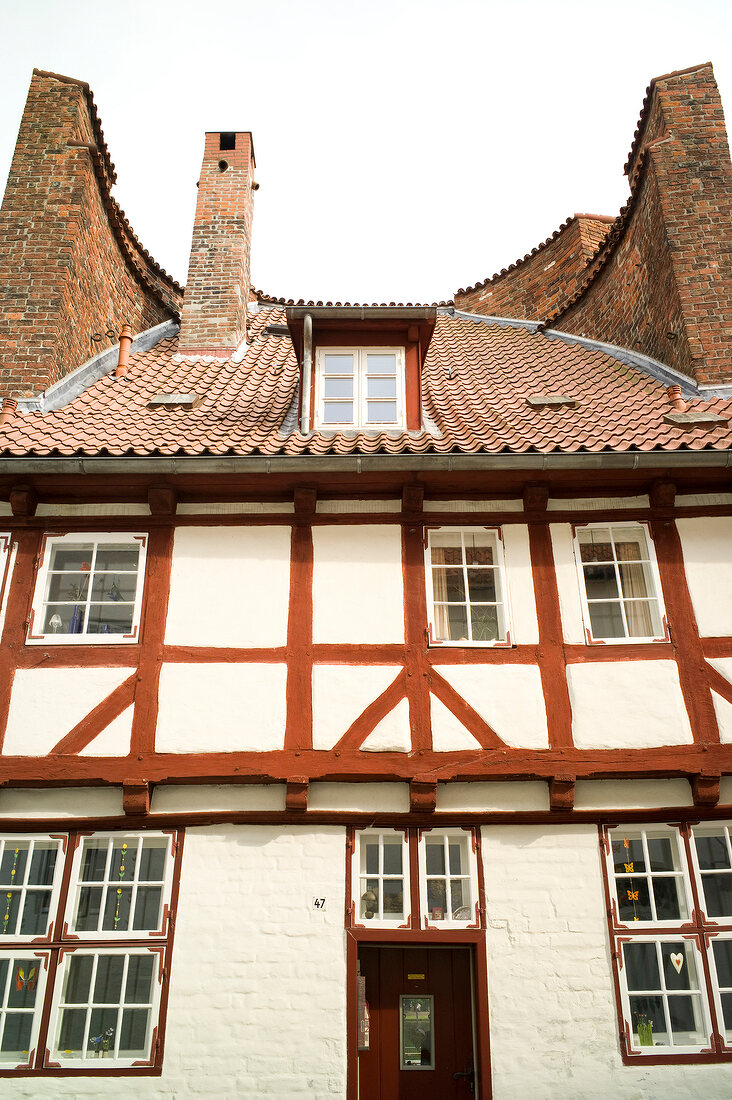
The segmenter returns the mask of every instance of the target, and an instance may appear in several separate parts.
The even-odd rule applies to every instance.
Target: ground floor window
[[[732,825],[715,823],[601,827],[600,836],[605,862],[611,947],[621,1020],[621,1042],[626,1060],[671,1060],[687,1056],[732,1057]]]
[[[0,1075],[15,1072],[59,1073],[67,1069],[91,1073],[126,1070],[145,1072],[159,1065],[161,1007],[166,994],[165,981],[170,959],[174,884],[179,874],[182,834],[174,831],[154,833],[78,833],[46,835],[6,835],[0,838]]]

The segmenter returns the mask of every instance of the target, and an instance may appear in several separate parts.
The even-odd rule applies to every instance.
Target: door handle
[[[474,1091],[474,1070],[472,1067],[463,1072],[455,1072],[453,1075],[453,1080],[456,1081],[463,1078],[468,1079],[471,1093]]]

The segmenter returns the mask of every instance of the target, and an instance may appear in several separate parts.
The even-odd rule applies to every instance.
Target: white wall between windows
[[[82,818],[123,816],[122,791],[121,787],[30,788],[11,788],[0,791],[0,819],[35,818]]]
[[[645,495],[637,495],[639,496],[595,498],[549,498],[547,506],[547,511],[567,511],[571,510],[611,512],[613,510],[635,508],[647,510],[650,506],[649,496]]]
[[[251,751],[283,749],[286,713],[285,685],[286,664],[175,664],[169,663],[162,666],[159,690],[159,711],[155,747],[158,752],[185,753]]]
[[[326,526],[313,528],[314,561],[313,596],[314,605],[313,638],[315,643],[352,643],[369,644],[402,642],[404,638],[404,609],[401,546],[401,530],[397,525],[353,527]]]
[[[658,660],[654,661],[607,661],[567,665],[567,676],[572,712],[573,738],[577,748],[632,748],[693,743],[693,739],[679,681],[677,665],[672,661]]]
[[[708,517],[710,518],[678,519],[677,525],[682,545],[687,581],[700,634],[704,636],[719,636],[732,634],[732,517]]]
[[[166,636],[167,644],[248,647],[282,646],[286,643],[288,617],[291,531],[289,527],[211,527],[177,527],[174,541]]]
[[[7,728],[3,748],[4,755],[45,756],[79,722],[131,674],[132,668],[46,668],[15,671]],[[126,755],[129,751],[129,729],[123,721],[117,728],[120,744],[112,755]]]
[[[528,525],[505,525],[502,530],[509,605],[512,630],[511,640],[515,644],[539,644],[539,635],[534,586],[530,554]]]
[[[155,786],[151,800],[150,813],[180,813],[197,812],[284,811],[286,784],[269,783],[265,784],[220,784],[216,785],[176,784],[164,784]]]
[[[573,532],[570,524],[551,524],[550,529],[564,640],[571,644],[584,644],[586,640],[584,629],[578,576],[573,546]]]

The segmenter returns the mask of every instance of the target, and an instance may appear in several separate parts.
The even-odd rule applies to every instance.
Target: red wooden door
[[[359,1100],[467,1100],[474,1095],[472,1073],[475,1067],[471,997],[471,956],[469,948],[417,947],[385,947],[361,944],[359,951],[360,973],[365,979],[365,993],[370,1015],[369,1049],[359,1051]]]

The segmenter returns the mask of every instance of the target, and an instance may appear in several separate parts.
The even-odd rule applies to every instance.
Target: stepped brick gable
[[[46,389],[95,354],[115,343],[124,324],[130,324],[137,333],[177,315],[182,298],[181,288],[158,267],[138,241],[110,192],[116,178],[88,86],[80,81],[36,70],[32,79],[0,215],[0,382],[7,397],[27,396]]]

